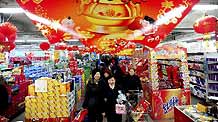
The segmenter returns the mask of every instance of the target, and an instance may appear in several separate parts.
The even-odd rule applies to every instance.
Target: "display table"
[[[177,106],[174,108],[175,122],[217,122],[218,120],[218,118],[215,118],[211,116],[208,116],[207,114],[199,112],[197,112],[196,105],[186,105],[182,106]]]

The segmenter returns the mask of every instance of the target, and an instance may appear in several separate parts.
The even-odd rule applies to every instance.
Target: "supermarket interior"
[[[218,122],[218,0],[0,0],[0,122]]]

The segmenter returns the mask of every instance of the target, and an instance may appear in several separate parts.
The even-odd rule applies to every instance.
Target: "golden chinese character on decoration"
[[[29,0],[21,0],[22,5],[23,4],[26,4]]]
[[[44,0],[33,0],[34,3],[39,4]]]

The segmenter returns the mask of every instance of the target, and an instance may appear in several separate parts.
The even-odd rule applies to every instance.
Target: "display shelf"
[[[197,83],[195,83],[191,81],[190,82],[191,84],[199,86],[206,89],[206,86],[203,86]]]
[[[208,93],[218,93],[218,91],[210,89],[208,89]]]
[[[202,69],[201,69],[189,68],[189,70],[193,70],[203,72],[205,71]]]
[[[205,58],[206,66],[205,67],[207,76],[206,74],[207,92],[206,91],[207,101],[211,100],[209,98],[210,94],[217,94],[218,92],[218,91],[211,89],[209,85],[214,85],[212,84],[218,83],[218,81],[216,81],[216,78],[218,75],[217,67],[218,61],[217,62],[218,57],[218,53],[207,53],[205,54]]]
[[[205,79],[205,76],[201,76],[196,74],[188,74],[191,76],[195,76],[199,77],[203,79]]]
[[[205,62],[201,61],[188,60],[188,63],[199,63],[203,64]]]
[[[212,96],[208,96],[208,99],[213,100],[214,100],[218,101],[218,97]]]
[[[218,83],[218,81],[214,80],[208,80],[208,83]]]
[[[208,65],[213,64],[218,64],[218,61],[208,61]]]
[[[214,71],[208,70],[208,74],[213,74],[218,73],[218,71]]]

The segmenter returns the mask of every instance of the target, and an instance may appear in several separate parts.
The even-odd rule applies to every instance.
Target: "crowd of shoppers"
[[[88,122],[102,122],[103,118],[107,118],[107,122],[121,122],[122,120],[122,115],[116,113],[116,107],[115,109],[116,104],[118,104],[117,100],[120,90],[124,94],[128,96],[129,94],[129,90],[142,90],[142,87],[139,78],[135,73],[135,71],[133,68],[129,69],[129,73],[124,73],[121,69],[118,62],[117,58],[113,58],[109,64],[108,60],[107,63],[103,63],[103,62],[99,64],[96,63],[96,67],[92,71],[92,77],[89,81],[86,87],[85,99],[83,104],[83,108],[88,109]]]

